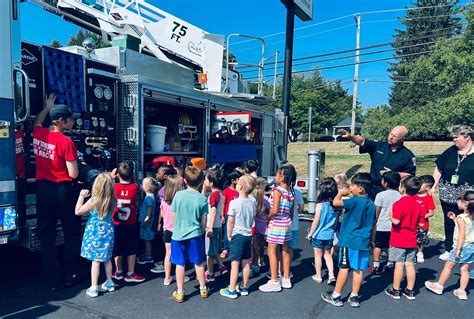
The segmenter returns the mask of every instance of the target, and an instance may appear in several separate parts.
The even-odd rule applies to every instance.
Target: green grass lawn
[[[358,172],[368,172],[370,168],[370,157],[366,154],[358,154],[358,147],[351,148],[348,142],[315,142],[310,145],[311,149],[321,149],[326,151],[326,163],[323,177],[333,176],[337,173],[346,173],[349,177]],[[417,158],[417,175],[432,174],[435,167],[434,163],[438,155],[442,153],[447,148],[452,145],[452,142],[406,142],[406,146],[413,151]],[[288,159],[296,168],[300,177],[307,176],[307,157],[308,143],[300,142],[295,143],[290,143],[288,147]],[[437,193],[434,200],[437,206],[435,214],[431,219],[430,226],[430,235],[435,238],[441,239],[444,237],[442,213]]]

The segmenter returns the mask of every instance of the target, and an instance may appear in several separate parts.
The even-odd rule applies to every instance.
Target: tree
[[[395,63],[392,63],[390,68],[391,76],[394,81],[402,80],[403,81],[409,76],[414,63],[419,59],[430,54],[428,51],[432,50],[436,42],[442,39],[450,38],[458,34],[461,29],[461,18],[453,16],[458,12],[456,5],[460,0],[416,0],[413,2],[414,8],[429,7],[429,8],[414,10],[408,10],[406,16],[400,19],[404,26],[404,29],[396,29],[393,46],[396,56],[400,56]],[[420,90],[417,84],[408,85],[407,83],[401,82],[394,82],[390,98],[391,112],[398,113],[407,107],[414,108],[420,107],[425,101],[418,99]]]
[[[110,47],[110,45],[108,42],[104,41],[104,39],[98,35],[89,31],[83,29],[79,29],[76,35],[72,36],[68,39],[67,45],[70,46],[76,45],[82,47],[82,43],[86,38],[90,38],[94,40],[96,44],[96,48],[101,48]]]
[[[61,48],[63,45],[57,40],[53,40],[50,45],[50,47],[55,48]]]
[[[319,133],[324,132],[325,128],[330,128],[351,115],[352,97],[348,95],[346,90],[341,86],[340,82],[334,82],[325,80],[320,73],[315,72],[310,75],[294,75],[292,79],[290,116],[289,123],[289,137],[291,141],[296,141],[301,134],[308,131],[308,110],[312,106],[312,121],[311,126],[312,132]],[[283,86],[281,82],[277,84],[277,99],[274,104],[275,107],[281,107]],[[266,87],[265,91],[270,90]]]

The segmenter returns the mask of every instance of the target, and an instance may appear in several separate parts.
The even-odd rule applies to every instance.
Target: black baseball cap
[[[63,119],[72,118],[77,118],[78,114],[73,113],[70,108],[69,106],[62,104],[58,104],[56,105],[55,105],[50,109],[49,114],[51,120],[57,120],[62,117]]]

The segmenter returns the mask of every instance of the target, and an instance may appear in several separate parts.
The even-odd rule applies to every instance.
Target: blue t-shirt
[[[338,214],[334,209],[332,205],[328,202],[323,202],[321,212],[318,226],[312,237],[313,239],[326,240],[330,240],[334,238],[334,225],[336,221]]]
[[[360,196],[343,200],[345,212],[339,235],[339,246],[350,248],[356,250],[369,250],[370,246],[371,231],[374,223],[375,213],[375,206],[372,200],[365,196]]]
[[[149,207],[152,207],[152,216],[150,216],[150,220],[153,224],[153,218],[155,211],[155,200],[154,195],[147,195],[144,199],[143,203],[140,210],[140,214],[139,219],[140,217],[140,222],[144,223],[143,222],[147,214],[147,211]]]

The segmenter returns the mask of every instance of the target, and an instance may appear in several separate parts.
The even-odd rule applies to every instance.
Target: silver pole
[[[316,205],[317,204],[318,190],[320,170],[320,166],[321,150],[308,150],[308,191],[307,195],[308,205],[308,210],[310,214],[314,214]]]
[[[352,110],[351,127],[351,134],[355,134],[356,109],[357,105],[358,82],[358,76],[360,57],[359,58],[360,38],[360,21],[361,17],[362,16],[358,15],[355,17],[357,26],[356,43],[356,50],[355,69],[354,73],[353,92]]]

